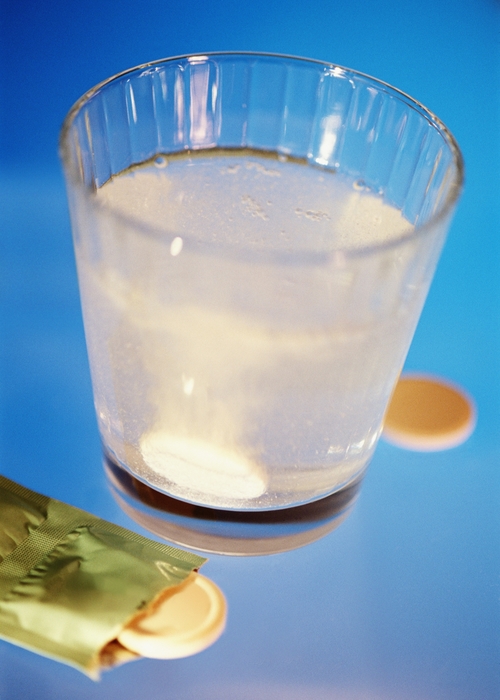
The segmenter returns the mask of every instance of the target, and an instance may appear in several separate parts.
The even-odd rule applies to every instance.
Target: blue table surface
[[[43,3],[32,0],[6,0],[0,7],[0,471],[15,481],[148,535],[148,531],[128,516],[115,499],[103,471],[86,354],[65,192],[57,157],[58,130],[68,108],[88,87],[123,69],[165,56],[213,50],[256,50],[307,56],[349,66],[395,85],[428,106],[449,126],[463,150],[468,181],[405,367],[436,374],[462,385],[476,400],[479,421],[472,437],[464,445],[441,453],[409,453],[381,441],[353,509],[343,521],[318,530],[302,547],[271,554],[239,557],[211,554],[203,571],[223,589],[230,608],[226,632],[213,647],[194,657],[173,661],[142,661],[114,670],[96,684],[71,668],[0,641],[0,700],[58,699],[239,700],[500,700],[500,285],[499,281],[500,183],[500,4],[497,0],[339,1],[219,0],[184,3],[87,0]],[[295,547],[290,527],[274,531]],[[229,525],[222,523],[216,533],[219,537]]]

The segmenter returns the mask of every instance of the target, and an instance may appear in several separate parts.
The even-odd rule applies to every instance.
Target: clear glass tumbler
[[[387,84],[339,66],[292,57],[243,53],[222,53],[165,59],[124,72],[91,89],[71,110],[62,129],[61,150],[68,192],[96,410],[106,458],[154,488],[186,501],[226,509],[273,509],[306,503],[342,489],[361,477],[376,447],[388,401],[405,359],[462,185],[463,167],[458,145],[444,125],[421,105]]]

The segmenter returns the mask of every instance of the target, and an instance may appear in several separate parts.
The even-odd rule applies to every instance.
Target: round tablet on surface
[[[444,380],[434,377],[419,375],[407,375],[401,377],[396,386],[385,417],[383,435],[386,440],[400,447],[420,451],[437,451],[451,448],[459,445],[469,437],[475,426],[476,413],[472,400],[459,388]]]
[[[164,595],[149,609],[134,618],[131,623],[121,631],[117,638],[124,647],[144,657],[163,659],[172,659],[186,657],[200,652],[216,641],[224,630],[226,618],[226,605],[224,595],[214,583],[205,577],[193,572],[182,584],[166,591]]]

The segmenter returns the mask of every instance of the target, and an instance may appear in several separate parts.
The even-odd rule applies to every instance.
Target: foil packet
[[[154,541],[67,504],[34,492],[0,475],[0,638],[73,666],[95,680],[99,679],[101,670],[141,657],[116,640],[121,632],[172,591],[182,587],[187,579],[207,560],[203,557]]]

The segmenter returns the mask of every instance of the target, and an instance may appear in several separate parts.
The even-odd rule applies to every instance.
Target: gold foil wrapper
[[[197,555],[154,541],[59,501],[42,496],[0,476],[0,636],[8,641],[74,666],[96,680],[102,670],[138,657],[124,648],[115,639],[129,621],[167,589],[178,585],[207,560]]]

